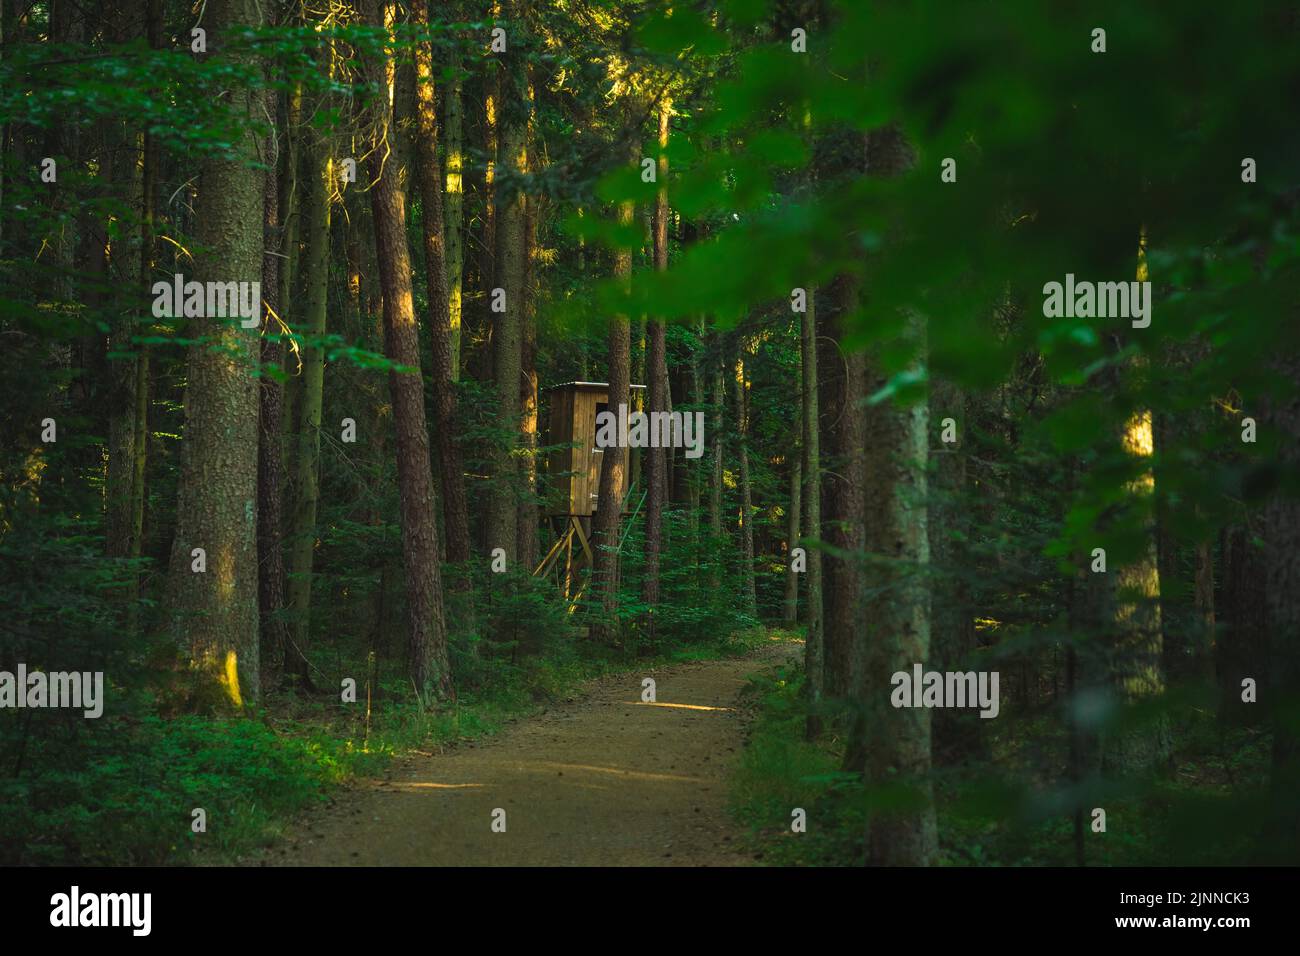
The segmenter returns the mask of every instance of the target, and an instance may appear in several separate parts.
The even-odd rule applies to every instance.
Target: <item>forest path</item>
[[[726,811],[728,776],[743,747],[743,722],[735,704],[749,676],[792,655],[801,645],[776,640],[743,659],[682,663],[598,679],[587,684],[582,695],[508,727],[494,738],[466,743],[437,755],[417,755],[396,763],[384,779],[363,781],[335,799],[332,805],[297,821],[278,845],[244,860],[244,864],[326,866],[351,865],[593,865],[684,866],[752,864]],[[656,679],[656,704],[641,704],[641,680],[648,676]],[[492,832],[493,809],[506,810],[506,833]]]

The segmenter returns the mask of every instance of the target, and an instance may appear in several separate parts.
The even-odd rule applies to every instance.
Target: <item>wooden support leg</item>
[[[571,538],[572,531],[570,530],[554,544],[534,571],[533,576],[541,576],[547,573],[560,552],[565,546],[567,540]]]
[[[573,573],[573,530],[571,526],[565,533],[566,553],[563,592],[566,601],[571,594]]]

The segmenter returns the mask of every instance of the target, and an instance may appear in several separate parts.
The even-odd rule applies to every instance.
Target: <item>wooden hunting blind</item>
[[[549,414],[544,444],[551,448],[546,457],[546,467],[549,489],[545,509],[558,539],[533,574],[540,576],[559,566],[559,559],[563,557],[563,589],[567,598],[572,588],[574,573],[582,564],[590,565],[593,561],[590,543],[591,517],[598,508],[601,467],[606,454],[623,455],[622,480],[614,491],[619,504],[626,512],[631,497],[627,492],[630,456],[628,447],[603,449],[596,446],[596,421],[598,413],[609,410],[608,383],[576,381],[548,387]],[[644,392],[645,386],[631,385],[629,411],[636,409],[638,392]],[[573,550],[575,537],[579,545],[577,553]]]
[[[571,382],[549,388],[550,413],[545,445],[553,447],[546,460],[552,493],[548,506],[548,515],[589,518],[597,508],[601,465],[605,454],[622,453],[624,465],[624,480],[616,490],[621,501],[625,497],[629,448],[602,450],[595,443],[597,414],[608,409],[608,387],[607,383]],[[634,385],[631,390],[633,408],[637,403],[637,392],[644,390],[644,386]]]

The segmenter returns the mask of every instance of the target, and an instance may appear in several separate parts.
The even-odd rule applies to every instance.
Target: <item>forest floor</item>
[[[740,709],[740,694],[749,676],[794,654],[803,645],[775,639],[746,658],[680,663],[591,680],[569,700],[519,721],[493,738],[445,747],[439,753],[416,753],[398,760],[382,778],[361,781],[290,825],[279,844],[238,859],[242,865],[412,865],[445,866],[496,865],[691,866],[752,864],[739,831],[727,812],[728,780],[744,746],[745,713]],[[643,677],[656,680],[656,703],[641,703]],[[493,822],[505,810],[505,833]]]

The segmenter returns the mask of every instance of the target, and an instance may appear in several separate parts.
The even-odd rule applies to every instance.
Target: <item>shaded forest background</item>
[[[0,0],[0,368],[0,667],[106,672],[106,716],[89,722],[77,711],[0,710],[0,860],[10,863],[185,861],[195,846],[190,807],[223,808],[222,852],[269,838],[284,815],[419,742],[481,733],[598,671],[655,660],[739,652],[778,629],[803,636],[803,663],[755,681],[756,728],[733,787],[736,814],[778,861],[808,864],[1294,863],[1300,860],[1300,379],[1297,204],[1300,21],[1292,4],[981,4],[611,0],[312,3]],[[610,401],[705,415],[705,455],[647,449],[601,472],[601,501],[626,487],[627,507],[598,510],[578,605],[534,569],[555,540],[549,507],[567,478],[546,468],[548,387],[576,380],[609,382]],[[1001,714],[889,707],[890,676],[914,665],[1001,673]],[[1152,282],[1152,321],[1044,315],[1043,286],[1077,279]],[[258,320],[158,315],[152,287],[178,273],[196,281],[261,282]],[[787,839],[791,806],[815,807],[822,825],[797,844]]]

